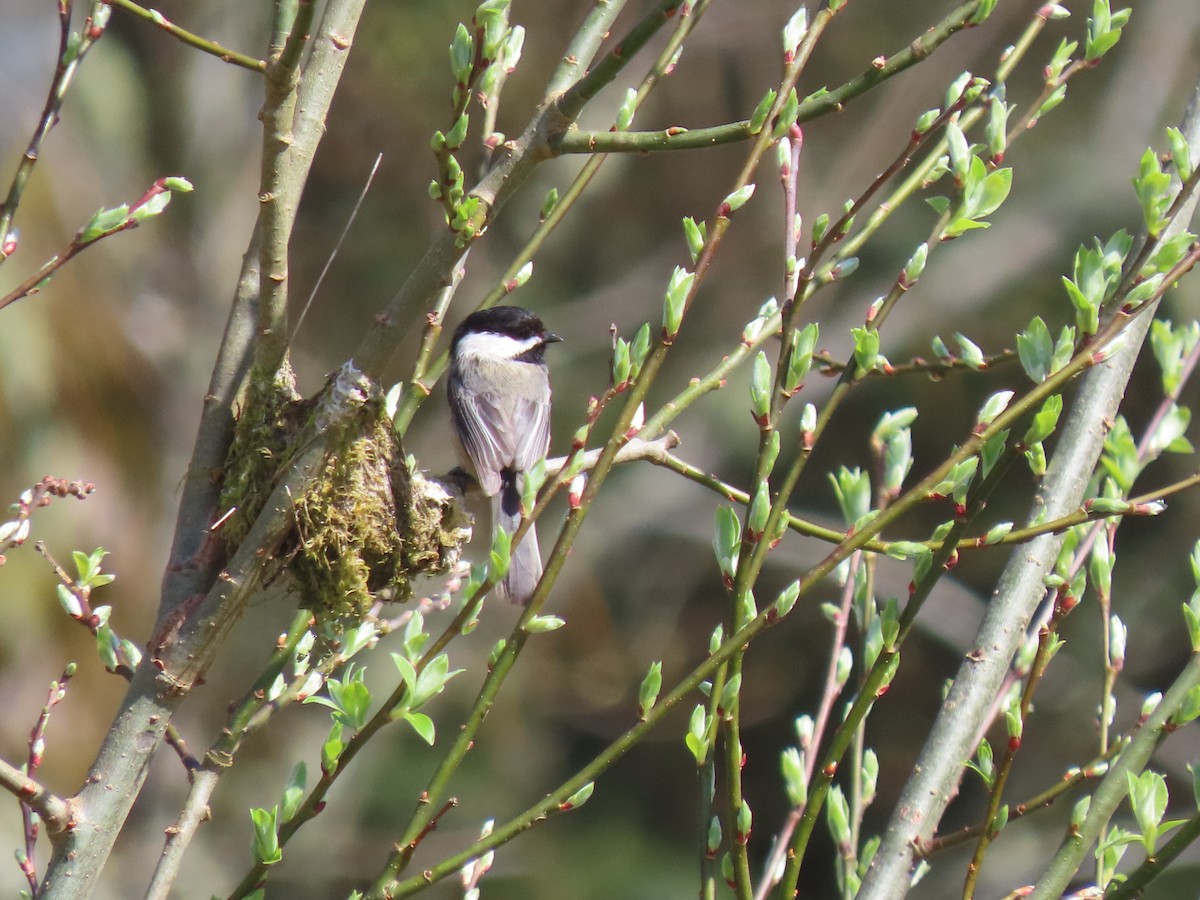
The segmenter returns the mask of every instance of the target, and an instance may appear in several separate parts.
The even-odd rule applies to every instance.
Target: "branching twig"
[[[146,219],[158,215],[165,207],[173,191],[191,191],[191,185],[184,179],[173,177],[158,178],[140,199],[131,205],[124,205],[96,213],[86,226],[80,229],[66,247],[20,284],[0,299],[0,310],[14,302],[38,292],[64,264],[80,252],[105,238],[136,227]]]
[[[1010,822],[1043,808],[1048,808],[1064,796],[1073,788],[1087,781],[1097,779],[1107,771],[1108,764],[1123,744],[1112,747],[1108,753],[1093,760],[1082,768],[1075,767],[1069,770],[1066,775],[1049,788],[1028,800],[1013,805],[1009,814]],[[984,824],[980,823],[943,835],[939,835],[922,844],[917,850],[918,858],[924,859],[978,837],[984,830]]]
[[[981,5],[980,0],[970,0],[951,12],[937,25],[922,34],[897,53],[870,66],[859,76],[831,91],[800,104],[797,122],[804,123],[843,108],[846,103],[924,59],[956,33],[966,27]],[[636,152],[701,148],[748,139],[754,136],[748,119],[715,127],[690,130],[676,127],[654,132],[593,132],[573,131],[565,133],[555,147],[559,153]]]
[[[177,25],[169,20],[156,9],[147,9],[129,0],[103,0],[108,4],[122,9],[138,17],[154,24],[164,31],[187,45],[214,56],[223,61],[259,73],[266,72],[267,62],[224,47],[218,43],[201,37]]]
[[[30,734],[28,759],[23,772],[26,782],[17,793],[20,803],[25,841],[24,851],[17,853],[18,863],[30,886],[31,896],[36,897],[39,893],[39,882],[36,869],[36,845],[39,829],[39,822],[46,820],[42,810],[61,802],[49,794],[34,781],[43,759],[45,744],[45,733],[51,711],[65,696],[66,685],[75,672],[76,668],[73,662],[66,667],[58,680],[51,683],[46,702]],[[27,795],[37,795],[40,791],[42,795],[38,818],[34,818],[35,808]],[[52,836],[64,827],[64,822],[52,820],[49,825]]]
[[[0,787],[16,796],[23,804],[27,804],[47,825],[51,835],[62,834],[71,824],[73,814],[71,805],[68,801],[53,794],[43,786],[16,767],[0,759]]]
[[[62,104],[79,66],[89,51],[103,34],[111,10],[100,0],[91,0],[90,9],[75,47],[72,48],[71,22],[74,0],[60,0],[58,7],[60,30],[56,67],[40,119],[11,183],[6,199],[0,207],[0,264],[16,250],[17,234],[12,225],[30,176],[42,152],[42,147],[49,132],[57,122]]]

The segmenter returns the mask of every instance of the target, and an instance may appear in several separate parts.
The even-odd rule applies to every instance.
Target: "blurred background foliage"
[[[45,474],[93,480],[99,489],[86,503],[60,502],[36,515],[33,531],[61,558],[102,544],[119,579],[105,591],[117,630],[141,644],[149,635],[182,476],[238,267],[257,211],[260,81],[116,11],[108,32],[82,68],[19,212],[20,250],[0,275],[0,294],[60,248],[95,209],[136,200],[157,176],[185,174],[197,187],[150,224],[89,249],[42,292],[0,313],[0,498],[8,502]],[[615,472],[550,602],[569,627],[531,644],[452,791],[463,802],[427,841],[428,856],[469,843],[485,817],[509,815],[540,797],[631,723],[637,685],[650,660],[663,659],[665,684],[695,664],[726,604],[709,548],[715,496],[641,464]],[[1175,121],[1200,70],[1200,14],[1193,0],[1138,0],[1123,41],[1099,68],[1072,80],[1067,102],[1009,150],[1014,192],[988,230],[945,247],[885,330],[882,349],[894,362],[927,352],[930,335],[962,331],[993,353],[1037,312],[1056,328],[1072,316],[1059,282],[1079,243],[1140,222],[1130,183],[1139,155]],[[304,199],[292,248],[294,304],[303,304],[378,153],[384,158],[373,188],[294,345],[294,362],[306,393],[342,362],[443,223],[425,188],[435,173],[428,137],[449,126],[446,45],[473,2],[369,2]],[[614,157],[537,258],[534,279],[516,295],[567,341],[552,350],[558,453],[606,381],[610,322],[626,335],[657,315],[669,270],[687,259],[678,219],[708,216],[732,183],[745,149],[736,144],[703,151]],[[691,896],[695,885],[696,787],[680,719],[657,732],[602,779],[585,813],[558,820],[503,849],[483,893],[498,898]],[[51,571],[27,545],[0,571],[0,754],[19,760],[48,684],[71,658],[84,665],[50,725],[44,779],[60,792],[76,789],[125,687],[102,673],[85,633],[59,613]],[[1007,0],[983,27],[956,36],[929,60],[805,130],[799,201],[807,223],[858,193],[904,144],[918,112],[940,103],[946,85],[964,68],[986,77],[1040,4]],[[271,876],[274,897],[338,897],[382,863],[437,757],[400,727],[376,740]],[[795,8],[782,0],[713,3],[672,75],[649,98],[634,127],[699,126],[743,119],[778,76],[779,30]],[[1001,550],[973,553],[937,591],[893,688],[871,718],[868,742],[882,751],[881,794],[866,824],[882,826],[1005,557]],[[1123,527],[1113,603],[1131,632],[1119,725],[1187,654],[1177,609],[1190,591],[1186,555],[1198,532],[1197,500],[1182,496],[1164,517]],[[797,714],[816,706],[829,628],[813,602],[763,637],[748,656],[742,706],[756,859],[787,809],[776,762]],[[663,401],[731,349],[761,301],[781,290],[782,199],[769,164],[731,232],[650,402]],[[874,380],[858,389],[820,445],[798,494],[798,511],[833,522],[837,509],[824,473],[837,464],[869,465],[866,439],[882,411],[915,404],[915,477],[930,469],[967,430],[982,397],[1023,377],[1004,368],[985,375]],[[314,761],[328,721],[320,709],[297,707],[249,744],[228,776],[184,869],[180,897],[227,891],[249,865],[249,805],[273,805],[295,759]],[[1100,618],[1086,605],[1066,622],[1067,646],[1043,687],[1013,781],[1014,798],[1035,793],[1091,755],[1101,671],[1095,660]],[[52,0],[6,0],[0,22],[0,176],[7,178],[29,140],[53,69],[58,29]],[[877,55],[896,52],[954,6],[942,0],[852,0],[819,44],[799,93],[853,78]],[[197,752],[208,744],[289,617],[291,599],[281,592],[258,601],[176,723]],[[862,251],[860,271],[813,301],[825,349],[845,355],[849,331],[929,229],[932,211],[911,203]],[[744,372],[677,420],[682,457],[743,487],[756,446]],[[497,128],[518,133],[588,4],[515,0],[512,19],[528,28],[523,62],[505,88]],[[111,864],[106,897],[138,896],[187,785],[175,757],[162,752]],[[473,251],[451,323],[490,288],[534,227],[545,191],[567,185],[583,156],[548,162]],[[164,15],[224,44],[259,55],[268,27],[268,2],[161,0]],[[1062,809],[1006,831],[985,871],[982,895],[996,896],[1059,839]],[[1090,4],[1067,0],[1074,17],[1050,25],[1008,87],[1009,100],[1026,104],[1041,87],[1041,67],[1062,35],[1080,36]],[[407,446],[434,473],[454,465],[441,390],[420,410]],[[824,550],[792,536],[773,555],[763,590],[786,582]],[[473,699],[478,671],[455,680],[433,709],[444,738]],[[509,630],[512,611],[496,607],[452,659],[464,666]],[[1136,430],[1158,398],[1157,369],[1144,360],[1124,409]],[[583,126],[603,128],[650,55],[584,113]],[[1031,480],[1018,474],[992,510],[996,520],[1022,517]],[[940,898],[961,883],[961,859],[946,859],[917,894]],[[1167,297],[1165,315],[1180,321],[1196,314],[1195,279]],[[972,822],[980,799],[970,779],[945,826]],[[1158,485],[1193,470],[1190,458],[1166,457],[1148,477]],[[1191,749],[1168,745],[1165,767],[1176,776],[1199,749],[1193,734]],[[0,819],[0,844],[18,846],[20,821],[14,804]],[[879,594],[902,594],[908,573],[883,566]],[[807,868],[805,896],[829,896],[831,880]],[[0,867],[0,893],[23,883],[15,865]],[[368,680],[394,682],[390,664],[376,663]],[[816,400],[831,383],[813,376],[805,398]],[[395,379],[407,372],[412,346],[395,359]],[[618,31],[650,4],[631,2]],[[448,882],[430,895],[456,895]]]

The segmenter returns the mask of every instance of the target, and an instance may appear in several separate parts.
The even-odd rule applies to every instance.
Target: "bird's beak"
[[[564,339],[556,334],[552,333],[544,333],[542,336],[543,343],[562,342]]]

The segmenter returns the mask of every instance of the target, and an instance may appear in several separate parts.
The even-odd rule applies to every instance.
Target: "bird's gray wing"
[[[485,494],[493,497],[500,489],[500,472],[511,464],[514,449],[511,440],[504,437],[513,433],[504,404],[489,394],[459,389],[452,378],[449,388],[451,395],[451,409],[463,447],[475,469],[475,474]]]
[[[550,397],[548,389],[544,396],[536,400],[520,399],[516,406],[516,444],[513,455],[513,465],[518,471],[527,472],[548,453],[550,437]]]

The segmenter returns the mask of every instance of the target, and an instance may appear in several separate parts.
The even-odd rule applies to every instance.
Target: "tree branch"
[[[70,802],[52,793],[41,784],[7,761],[0,759],[0,788],[7,791],[35,811],[46,825],[51,836],[55,837],[62,834],[73,825],[73,810]]]
[[[146,776],[148,763],[174,712],[240,614],[261,574],[262,551],[271,549],[291,526],[290,496],[277,490],[225,571],[223,549],[208,527],[215,519],[221,472],[232,434],[234,401],[247,371],[254,342],[253,310],[257,297],[260,227],[256,227],[243,267],[207,395],[183,493],[170,560],[165,572],[156,635],[172,637],[159,653],[146,654],[78,797],[84,820],[57,845],[42,887],[60,898],[81,898],[89,895]],[[324,119],[350,49],[365,0],[331,0],[323,14],[307,68],[298,88],[289,159],[276,190],[298,196],[323,130]],[[280,489],[299,489],[324,456],[324,443],[318,440],[298,456],[296,468],[283,479]]]

